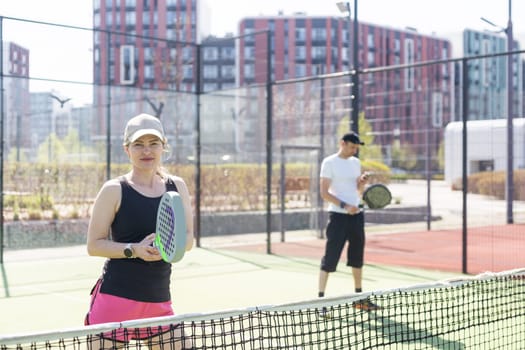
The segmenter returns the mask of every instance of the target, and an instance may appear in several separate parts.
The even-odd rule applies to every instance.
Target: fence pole
[[[196,169],[195,180],[195,224],[194,233],[196,237],[196,246],[201,247],[200,238],[201,240],[201,194],[201,139],[200,108],[201,86],[201,46],[199,43],[196,47],[196,113],[195,130],[196,136],[195,143],[196,147],[195,164]]]
[[[267,178],[267,201],[266,205],[267,209],[266,219],[267,233],[267,254],[271,254],[271,239],[272,223],[271,214],[272,216],[271,207],[271,196],[272,174],[272,104],[273,106],[272,97],[272,89],[271,72],[272,68],[271,55],[271,41],[270,30],[266,30],[267,40],[267,54],[266,99],[266,111],[267,117],[266,134]]]
[[[469,97],[468,93],[469,89],[468,62],[467,58],[462,58],[462,95],[462,146],[462,273],[467,273],[468,268],[467,267],[467,192],[468,188],[467,173],[467,124],[469,109]]]
[[[5,117],[4,108],[4,73],[3,69],[4,65],[3,60],[4,55],[3,48],[3,17],[0,16],[0,264],[3,264],[4,240],[4,211],[3,204],[4,200],[3,196],[4,190],[4,184],[3,180],[4,176],[4,166],[3,168],[4,160],[4,121]]]
[[[112,147],[111,142],[111,92],[110,75],[110,71],[109,67],[111,66],[110,56],[111,48],[111,33],[106,31],[107,35],[107,43],[106,48],[107,52],[106,55],[107,61],[106,84],[107,88],[106,95],[107,99],[106,116],[106,130],[107,128],[106,137],[106,178],[107,180],[111,179],[111,151]]]

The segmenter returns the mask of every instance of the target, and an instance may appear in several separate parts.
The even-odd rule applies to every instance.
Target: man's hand
[[[368,181],[370,177],[370,173],[368,172],[364,172],[359,178],[359,185],[363,185]]]

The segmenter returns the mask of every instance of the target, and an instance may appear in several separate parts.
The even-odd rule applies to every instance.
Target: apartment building
[[[299,13],[291,16],[278,15],[244,18],[239,25],[239,36],[246,38],[240,42],[238,61],[239,85],[260,84],[270,80],[275,81],[302,78],[316,75],[346,71],[352,66],[350,54],[353,47],[349,27],[354,28],[343,18],[309,16]],[[436,149],[441,139],[440,128],[452,119],[454,110],[453,77],[453,68],[451,64],[444,63],[420,67],[361,74],[359,89],[359,110],[372,125],[377,144],[388,145],[395,140],[420,147],[414,151],[421,153],[428,142],[429,132],[435,134],[433,144]],[[413,29],[399,29],[359,22],[358,29],[358,66],[361,70],[387,66],[407,65],[419,62],[451,59],[451,43],[445,39],[419,33]],[[330,89],[325,92],[324,99],[344,101],[344,107],[333,103],[325,103],[324,110],[327,135],[333,135],[340,120],[350,114],[350,88],[344,89]],[[294,128],[288,125],[288,133],[282,136],[288,139],[303,136],[313,136],[319,133],[319,127],[307,128],[304,124]],[[257,130],[264,128],[265,119],[259,116],[254,118],[258,123]],[[280,132],[278,125],[273,131],[278,139]],[[271,61],[272,71],[268,72],[268,56]],[[303,117],[296,119],[296,123],[306,123]],[[265,30],[271,33],[269,45]],[[263,135],[259,135],[259,142],[264,143]],[[303,95],[305,99],[312,99],[312,95]],[[289,134],[296,129],[298,134]]]
[[[191,146],[191,137],[194,127],[194,119],[184,117],[194,115],[195,104],[191,95],[197,92],[196,48],[202,37],[206,36],[206,9],[204,0],[94,0],[93,14],[94,39],[94,107],[97,112],[94,122],[93,139],[104,141],[108,138],[107,119],[110,123],[111,137],[117,145],[122,138],[121,131],[126,121],[140,110],[160,117],[170,114],[173,118],[165,118],[164,125],[170,141],[176,144],[178,150]],[[116,152],[114,159],[119,160],[119,155],[123,152]],[[111,100],[111,110],[104,107]]]
[[[475,31],[467,28],[463,33],[463,52],[465,57],[480,56],[489,56],[482,58],[469,60],[467,77],[469,77],[468,87],[469,109],[468,120],[482,120],[507,118],[507,93],[509,85],[507,72],[508,66],[508,56],[495,56],[491,57],[488,55],[507,52],[507,37],[496,33]],[[523,63],[518,55],[514,55],[512,62],[512,79],[511,84],[513,95],[512,113],[514,118],[523,116]],[[513,50],[520,50],[519,43],[514,41]],[[457,69],[461,71],[459,64]]]
[[[31,142],[31,136],[29,128],[24,126],[30,125],[30,106],[24,101],[29,101],[29,50],[16,43],[7,41],[3,43],[2,51],[3,55],[2,60],[3,64],[4,84],[4,110],[5,116],[3,128],[4,130],[4,151],[14,159],[19,160],[23,157],[24,150],[28,150]]]

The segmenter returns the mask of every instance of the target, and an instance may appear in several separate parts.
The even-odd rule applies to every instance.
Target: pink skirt
[[[100,292],[101,279],[99,280],[93,289],[91,297],[91,306],[89,311],[85,318],[85,325],[90,325],[117,322],[147,318],[167,316],[174,315],[171,301],[155,303],[151,302],[142,302],[103,293]],[[103,333],[102,338],[105,338],[122,342],[127,342],[133,339],[147,339],[152,337],[169,331],[178,326],[160,326],[158,327],[150,327],[127,329],[122,328],[109,332]]]

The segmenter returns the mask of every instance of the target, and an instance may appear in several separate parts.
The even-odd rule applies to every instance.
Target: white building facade
[[[506,171],[507,165],[507,119],[495,119],[493,120],[476,120],[467,122],[467,175],[484,171]],[[451,122],[446,126],[444,136],[444,150],[445,164],[444,169],[446,182],[451,183],[462,177],[463,141],[463,122]],[[514,169],[521,169],[525,168],[525,118],[517,118],[513,120],[513,141]]]

